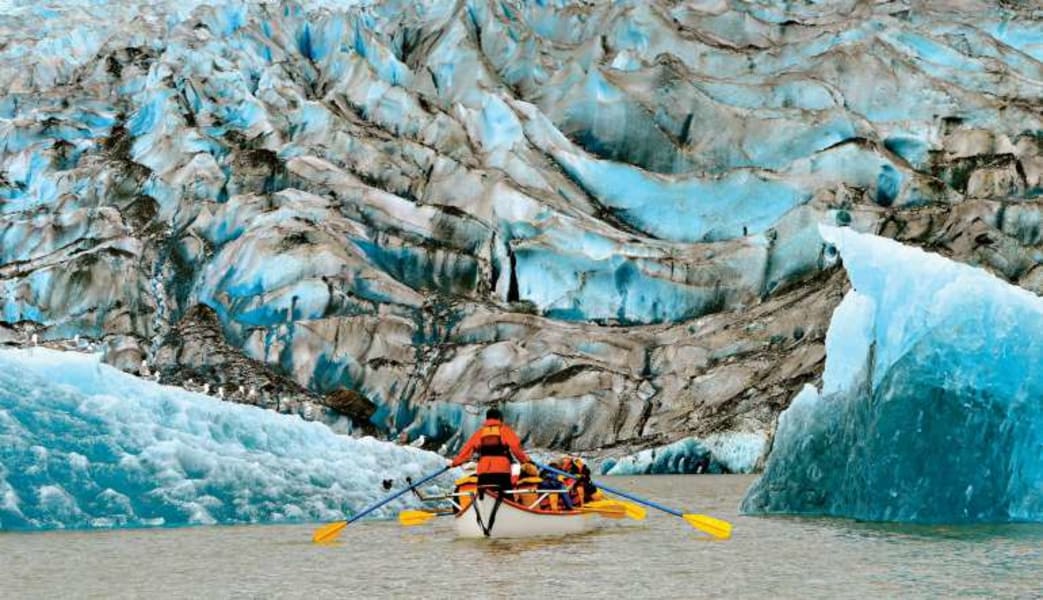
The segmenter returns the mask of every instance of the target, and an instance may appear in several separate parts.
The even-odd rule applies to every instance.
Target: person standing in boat
[[[503,422],[502,412],[496,408],[490,408],[486,413],[486,419],[466,443],[455,458],[450,463],[450,467],[457,467],[464,463],[472,454],[477,453],[479,458],[476,472],[479,492],[495,487],[502,491],[513,489],[511,472],[512,458],[520,463],[529,463],[530,459],[523,449],[520,440],[515,432]]]

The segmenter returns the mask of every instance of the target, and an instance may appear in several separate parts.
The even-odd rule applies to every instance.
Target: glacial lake
[[[612,520],[595,532],[572,538],[519,540],[455,540],[448,517],[435,520],[432,525],[407,529],[392,521],[365,521],[348,526],[337,544],[318,546],[309,541],[314,524],[272,525],[0,534],[1,597],[6,598],[512,598],[585,600],[591,598],[944,598],[960,597],[1043,598],[1043,525],[961,526],[919,526],[861,523],[839,519],[737,516],[737,505],[754,476],[700,476],[606,477],[606,483],[673,506],[730,520],[735,526],[731,541],[708,541],[681,520],[652,510],[644,522]]]

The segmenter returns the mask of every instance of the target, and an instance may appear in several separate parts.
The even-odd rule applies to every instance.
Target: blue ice
[[[234,404],[137,379],[100,363],[99,357],[37,349],[0,351],[0,530],[242,523],[339,519],[385,495],[380,480],[422,476],[437,469],[445,460],[432,453],[373,440],[339,436],[324,425],[253,407]],[[397,502],[382,513],[386,515],[405,504]]]
[[[822,227],[823,237],[838,248],[853,287],[833,315],[826,342],[827,360],[821,391],[807,385],[781,416],[764,476],[751,488],[743,502],[743,510],[752,513],[792,513],[843,516],[860,519],[936,523],[1043,521],[1043,382],[1038,373],[1043,360],[1043,299],[978,269],[881,238],[848,230]]]
[[[580,255],[570,255],[543,248],[519,248],[516,252],[516,271],[520,298],[532,302],[553,318],[572,321],[595,320],[613,320],[623,323],[647,323],[679,320],[703,314],[707,306],[717,303],[716,288],[703,289],[657,277],[645,271],[643,261],[617,256],[604,260],[596,260]]]
[[[601,466],[602,473],[610,475],[663,474],[740,473],[752,472],[764,450],[766,442],[765,434],[736,432],[724,434],[713,434],[705,438],[688,437],[666,445],[641,451],[619,458],[606,459]]]
[[[1019,20],[1014,21],[1003,20],[982,24],[983,29],[998,40],[1030,56],[1037,61],[1043,63],[1043,24],[1038,20],[1031,21]]]
[[[516,116],[500,98],[488,94],[483,100],[479,125],[480,137],[482,144],[487,151],[509,149],[522,138],[522,127]]]
[[[808,194],[786,183],[763,177],[749,171],[734,172],[717,179],[670,179],[650,173],[630,165],[594,159],[559,151],[555,156],[565,169],[603,204],[612,209],[620,219],[655,237],[680,242],[719,241],[762,232],[775,224],[784,214],[807,200]]]

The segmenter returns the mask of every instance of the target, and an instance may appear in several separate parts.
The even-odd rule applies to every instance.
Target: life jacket
[[[591,500],[598,490],[593,484],[590,479],[590,470],[580,458],[566,457],[562,461],[562,470],[568,472],[572,477],[561,477],[562,482],[567,486],[570,491],[570,499],[574,505],[579,506],[585,502]]]
[[[567,494],[555,493],[549,493],[541,500],[539,508],[543,510],[554,511],[572,509],[571,501]],[[541,480],[539,485],[542,490],[562,490],[567,489],[565,485],[560,478],[550,473],[546,473]]]
[[[543,479],[537,476],[526,476],[519,479],[515,486],[516,489],[523,490],[534,490],[531,492],[521,492],[515,494],[516,500],[521,504],[527,507],[532,506],[539,499],[539,495],[535,490],[539,489]]]
[[[552,511],[571,509],[572,503],[569,493],[554,493],[547,496],[541,503],[541,508],[545,510],[554,510]],[[569,490],[572,480],[569,478],[550,471],[542,471],[543,479],[542,488],[549,490]],[[560,471],[567,471],[569,464],[567,463],[568,457],[550,463],[552,467]]]
[[[455,493],[461,494],[474,494],[477,490],[477,474],[469,474],[454,481],[455,489]],[[470,504],[473,498],[473,495],[464,495],[455,497],[456,503],[459,505],[459,509],[454,506],[454,512],[458,512],[466,509]]]
[[[485,425],[480,432],[480,442],[477,449],[478,457],[489,457],[496,456],[509,457],[511,456],[509,447],[504,443],[500,433],[501,425]]]

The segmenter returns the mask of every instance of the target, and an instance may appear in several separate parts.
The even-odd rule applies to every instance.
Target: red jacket
[[[478,462],[477,474],[492,473],[510,473],[511,462],[507,450],[520,462],[530,462],[529,458],[522,448],[517,434],[508,426],[498,419],[487,419],[471,437],[450,464],[454,467],[461,465],[476,451],[481,455]],[[497,454],[482,453],[483,447],[497,450]],[[495,447],[495,440],[498,436],[499,448]]]

